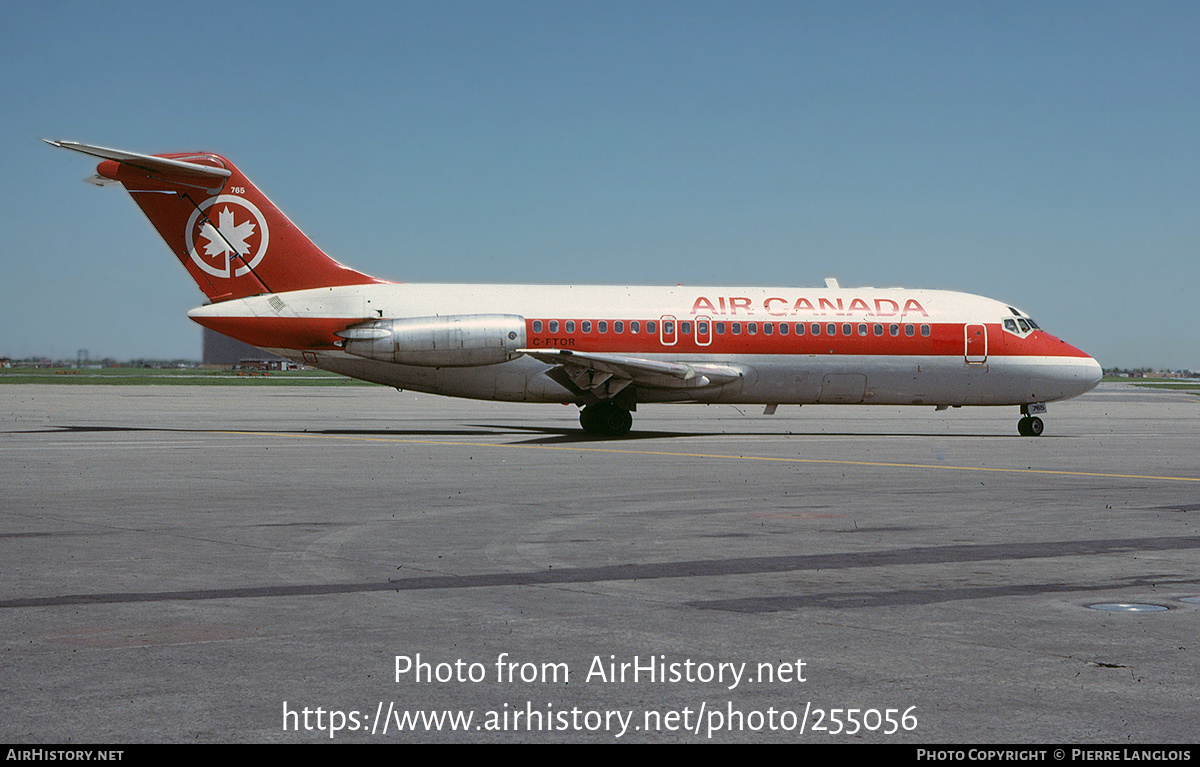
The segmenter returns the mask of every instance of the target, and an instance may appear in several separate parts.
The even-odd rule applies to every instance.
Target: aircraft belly
[[[867,375],[860,373],[839,373],[823,375],[818,402],[825,404],[854,404],[863,402],[866,392]]]
[[[1079,394],[1078,379],[1087,372],[1071,360],[991,357],[986,364],[967,364],[961,356],[925,356],[897,357],[858,355],[755,355],[702,361],[736,365],[747,371],[743,377],[725,384],[695,389],[638,388],[637,402],[685,402],[751,404],[1008,405],[1061,399]],[[579,397],[546,374],[554,367],[526,356],[501,364],[454,368],[439,368],[394,364],[357,357],[339,351],[319,353],[315,364],[310,353],[300,360],[294,350],[277,349],[273,352],[346,376],[396,388],[473,399],[557,403],[579,402]]]
[[[542,374],[546,365],[524,358],[501,364],[464,368],[440,368],[394,364],[357,357],[340,351],[319,353],[316,360],[296,358],[294,350],[277,350],[301,362],[349,377],[395,388],[470,399],[559,403],[573,401],[575,396]]]
[[[925,356],[900,359],[891,358],[887,363],[878,365],[869,382],[868,390],[873,396],[866,401],[878,404],[930,405],[951,406],[1001,404],[1006,401],[1002,387],[997,386],[1000,382],[991,373],[988,365],[966,363],[962,356]]]
[[[987,365],[967,365],[961,356],[921,356],[895,357],[876,355],[805,355],[788,357],[764,356],[736,360],[757,371],[756,381],[748,381],[738,392],[722,391],[706,401],[739,403],[788,404],[913,404],[919,405],[1013,404],[1017,402],[1006,380],[992,374]]]

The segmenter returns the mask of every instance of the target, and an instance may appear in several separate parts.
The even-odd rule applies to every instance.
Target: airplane
[[[758,404],[770,415],[781,404],[859,404],[932,406],[938,411],[961,406],[1019,406],[1018,434],[1041,436],[1048,403],[1081,395],[1099,384],[1102,368],[1090,355],[1041,329],[1028,314],[1003,302],[958,291],[893,288],[843,288],[831,277],[823,288],[452,284],[407,284],[382,280],[342,265],[322,252],[226,158],[206,152],[149,155],[48,138],[46,143],[101,158],[93,183],[123,185],[209,300],[188,315],[202,326],[299,363],[390,387],[473,399],[577,405],[584,432],[609,437],[627,435],[639,403]]]

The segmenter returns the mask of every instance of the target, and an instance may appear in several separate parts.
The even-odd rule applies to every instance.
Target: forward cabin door
[[[987,359],[987,335],[986,326],[982,324],[966,324],[965,329],[965,362],[972,364],[984,364]]]

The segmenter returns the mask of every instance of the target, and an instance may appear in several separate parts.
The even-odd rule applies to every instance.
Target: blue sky
[[[1194,307],[1200,272],[1200,5],[1193,2],[677,2],[97,3],[8,2],[0,35],[3,223],[0,356],[162,357],[199,357],[200,331],[185,314],[203,298],[124,191],[79,183],[95,169],[90,158],[42,145],[39,138],[62,138],[144,152],[210,150],[228,157],[334,258],[377,276],[406,281],[762,285],[819,285],[829,275],[843,284],[961,289],[1010,302],[1109,366],[1200,367]]]

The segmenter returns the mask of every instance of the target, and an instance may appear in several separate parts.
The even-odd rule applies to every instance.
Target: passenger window
[[[868,336],[868,331],[866,323],[858,325],[858,336]]]
[[[931,333],[931,327],[927,324],[921,324],[921,333],[923,337],[929,337]]]
[[[789,327],[788,323],[781,323],[779,327],[779,335],[788,335],[789,331]]]
[[[651,334],[656,332],[656,323],[653,321],[646,321],[646,332]]]
[[[804,323],[796,323],[796,335],[800,336],[805,334],[805,327]]]
[[[913,325],[909,324],[905,324],[905,335],[909,337],[913,337],[915,333],[915,329]]]
[[[608,332],[608,325],[607,321],[598,321],[597,328],[599,333],[604,334]]]
[[[663,321],[663,334],[670,335],[674,333],[674,324],[669,321]],[[652,328],[649,328],[649,322],[648,324],[648,331],[653,332]]]
[[[533,332],[537,333],[541,333],[543,329],[543,324],[541,320],[533,320],[532,326]],[[1015,331],[1015,324],[1014,329]]]
[[[614,321],[614,333],[619,334],[624,332],[624,321]]]
[[[736,323],[731,323],[731,333],[738,336],[741,332],[741,323]]]
[[[894,337],[899,335],[899,324],[891,324],[889,328],[890,335]]]
[[[748,334],[752,335],[756,335],[758,328],[757,323],[752,322],[747,324]]]
[[[826,326],[827,335],[833,336],[837,334],[837,326],[831,323]]]
[[[810,328],[812,335],[817,336],[821,334],[821,328],[820,324],[813,323]]]
[[[877,323],[873,325],[874,335],[878,337],[884,335],[884,329],[882,324]]]
[[[630,334],[638,334],[640,331],[640,321],[630,321]]]
[[[724,335],[726,330],[725,323],[723,322],[716,322],[715,325],[715,330],[718,335]]]
[[[552,333],[557,333],[559,329],[559,324],[557,320],[553,320],[549,322],[549,331]]]
[[[687,335],[691,335],[691,323],[683,320],[680,324],[680,330],[681,334]]]
[[[566,321],[565,326],[565,331],[568,333],[574,333],[575,329],[575,321]]]
[[[591,321],[582,321],[581,325],[581,329],[583,333],[591,333],[592,325]]]

